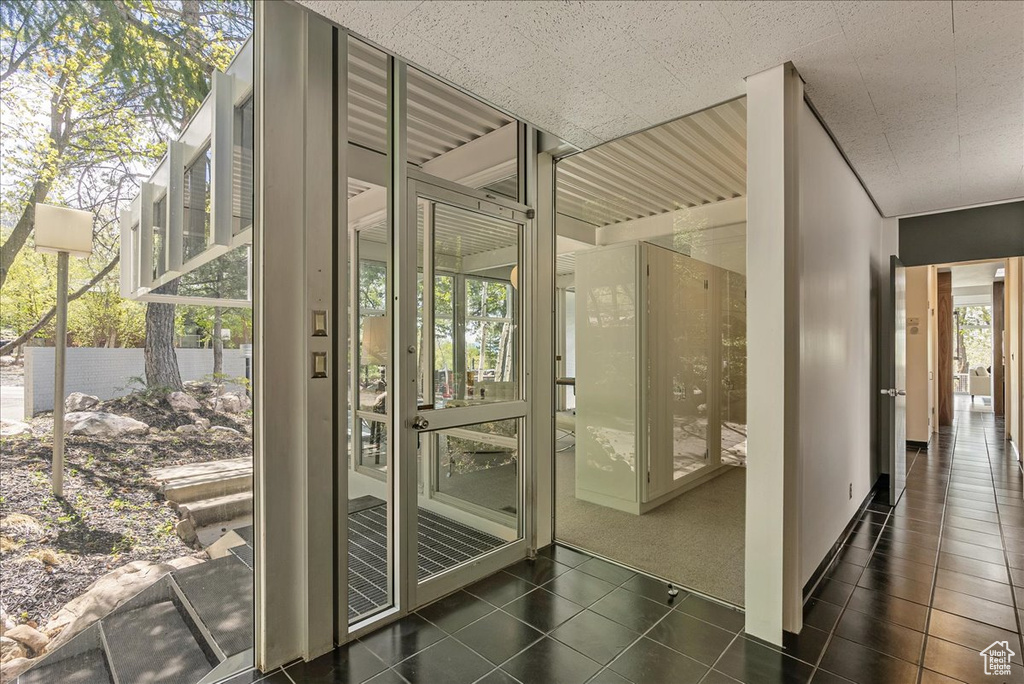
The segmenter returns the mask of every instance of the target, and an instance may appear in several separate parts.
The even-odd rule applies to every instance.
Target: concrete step
[[[252,491],[248,491],[194,501],[179,505],[179,512],[182,517],[190,519],[197,529],[217,523],[251,515],[253,508],[253,495]]]
[[[253,482],[252,457],[241,458],[190,464],[154,469],[149,474],[161,483],[161,490],[167,500],[176,504],[180,504],[223,496],[252,490]]]
[[[104,618],[102,625],[110,667],[116,682],[131,682],[135,684],[185,684],[198,681],[212,669],[212,663],[173,601],[165,601]]]
[[[110,684],[111,678],[103,651],[99,649],[92,649],[79,654],[52,662],[46,661],[25,672],[18,680],[19,684],[51,684],[55,683],[94,684]]]

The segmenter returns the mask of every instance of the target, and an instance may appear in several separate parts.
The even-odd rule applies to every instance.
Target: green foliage
[[[63,205],[94,212],[94,254],[86,260],[72,260],[70,286],[74,290],[87,283],[117,255],[120,213],[138,192],[138,180],[147,176],[165,152],[165,140],[188,120],[208,91],[211,71],[225,68],[252,30],[252,0],[105,0],[96,2],[56,0],[5,0],[0,3],[0,105],[3,111],[0,147],[3,182],[0,186],[0,234],[5,271],[0,302],[0,325],[19,334],[33,326],[54,303],[53,258],[36,255],[21,226],[31,227],[31,213],[37,201]],[[119,299],[117,269],[69,307],[69,329],[74,345],[135,346],[144,336],[144,306]],[[52,327],[39,332],[40,337],[52,337]]]

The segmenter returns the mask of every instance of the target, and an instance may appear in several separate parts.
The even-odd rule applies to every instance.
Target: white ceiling
[[[952,287],[956,289],[968,287],[978,287],[983,286],[990,287],[995,279],[995,275],[998,269],[1004,266],[1002,261],[985,262],[959,265],[955,265],[950,268],[951,273]]]
[[[807,92],[886,216],[916,213],[1024,196],[1024,2],[896,2],[828,1],[808,2],[516,2],[299,0],[302,4],[469,91],[584,149],[744,94],[744,77],[792,60],[807,83]]]

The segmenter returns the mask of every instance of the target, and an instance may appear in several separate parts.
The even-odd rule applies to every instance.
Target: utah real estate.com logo
[[[1007,641],[996,641],[980,652],[980,654],[984,660],[984,674],[995,676],[1010,676],[1011,672],[1011,657],[1017,655],[1009,649],[1009,645]]]

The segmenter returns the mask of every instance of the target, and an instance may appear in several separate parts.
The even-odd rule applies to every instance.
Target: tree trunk
[[[223,374],[223,355],[222,328],[222,307],[214,307],[213,342],[213,355],[214,359],[213,372],[215,379],[219,377]]]
[[[145,363],[146,383],[149,388],[167,388],[173,390],[182,390],[183,386],[173,343],[174,339],[175,304],[149,302],[146,311],[146,335],[144,351]],[[177,290],[177,281],[175,280],[165,286],[167,294],[175,294]]]

